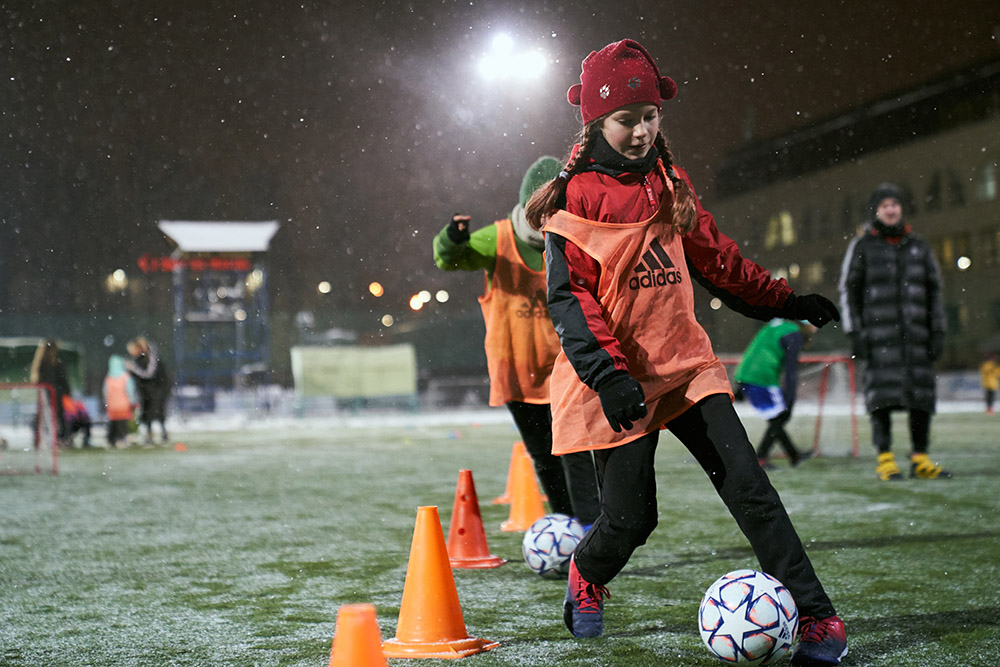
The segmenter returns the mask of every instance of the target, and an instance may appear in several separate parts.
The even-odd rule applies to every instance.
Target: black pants
[[[797,603],[801,615],[824,618],[835,613],[777,493],[759,464],[752,446],[727,395],[713,395],[701,401],[668,424],[667,428],[686,446],[708,475],[715,488],[751,545],[762,570],[774,576],[786,586]],[[595,452],[601,488],[601,514],[575,551],[575,560],[581,576],[590,583],[604,585],[621,571],[635,549],[644,543],[657,524],[656,488],[654,470],[654,459],[659,433],[653,432],[625,445]]]
[[[109,420],[107,438],[108,444],[114,446],[118,443],[127,440],[129,424],[128,420]]]
[[[872,410],[870,417],[874,445],[879,454],[891,451],[892,440],[891,417],[892,408]],[[909,426],[913,453],[926,453],[928,449],[931,414],[927,411],[916,409],[909,409]]]
[[[600,512],[598,484],[593,456],[589,451],[558,456],[552,455],[552,423],[550,406],[546,404],[532,404],[520,402],[508,402],[507,406],[520,433],[526,449],[531,457],[543,491],[547,496],[552,512],[575,516],[584,525],[592,524]]]
[[[796,463],[800,456],[784,427],[791,417],[791,412],[786,410],[768,421],[768,425],[756,450],[758,458],[766,459],[773,445],[777,441],[788,457],[791,463]]]

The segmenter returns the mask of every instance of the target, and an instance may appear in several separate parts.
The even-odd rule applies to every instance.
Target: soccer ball
[[[758,571],[745,569],[731,572],[719,578],[706,591],[699,609],[699,627],[702,639],[711,652],[725,662],[743,665],[764,665],[773,664],[790,649],[798,628],[798,611],[791,594],[776,578]]]
[[[563,514],[549,514],[535,521],[524,534],[522,542],[522,552],[527,566],[544,578],[555,579],[568,575],[570,558],[577,545],[585,535],[582,525],[578,520]]]

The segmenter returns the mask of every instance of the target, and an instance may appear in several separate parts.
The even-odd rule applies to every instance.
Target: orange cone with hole
[[[496,568],[504,564],[506,560],[490,554],[488,547],[477,496],[471,470],[460,470],[447,543],[447,549],[451,568],[474,569]]]
[[[524,456],[517,459],[511,484],[511,500],[509,518],[501,524],[500,530],[506,532],[517,532],[526,530],[539,518],[545,515],[542,497],[538,487],[532,462],[529,456]]]
[[[528,456],[524,443],[521,441],[515,441],[513,445],[509,464],[505,490],[501,495],[492,500],[492,504],[509,504],[511,501],[511,486],[512,480],[516,466],[516,462],[519,456]]]
[[[375,605],[367,603],[343,605],[338,612],[337,621],[330,657],[329,667],[388,667],[388,663],[382,652],[382,644],[381,633],[377,622]]]
[[[388,658],[461,658],[495,648],[499,643],[471,637],[467,633],[447,553],[447,549],[436,506],[424,506],[418,508],[395,638],[386,641],[383,645],[383,655]]]

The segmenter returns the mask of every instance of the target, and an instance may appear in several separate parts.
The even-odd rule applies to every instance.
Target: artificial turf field
[[[0,666],[327,665],[338,607],[359,601],[376,604],[383,639],[394,637],[417,507],[436,504],[447,536],[459,469],[472,469],[491,553],[510,559],[508,565],[488,570],[453,571],[468,635],[501,642],[497,649],[459,660],[390,660],[390,664],[718,666],[701,643],[695,622],[704,588],[726,571],[757,566],[752,554],[703,473],[673,437],[664,432],[657,456],[660,526],[611,585],[602,639],[571,639],[560,619],[565,583],[538,578],[520,560],[520,534],[499,531],[509,507],[490,503],[504,489],[515,432],[502,411],[476,425],[477,415],[364,415],[324,422],[277,422],[236,430],[176,428],[175,439],[187,449],[72,450],[60,456],[60,475],[0,476]],[[783,461],[771,475],[825,586],[848,627],[850,652],[843,665],[993,666],[1000,664],[1000,418],[973,413],[939,414],[933,424],[933,458],[956,473],[953,480],[877,482],[866,425],[861,428],[861,458],[816,458],[791,471]],[[897,455],[907,451],[902,415],[897,415]],[[752,438],[761,430],[761,421],[744,418]]]

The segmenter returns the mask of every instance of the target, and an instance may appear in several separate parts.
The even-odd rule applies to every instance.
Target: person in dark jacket
[[[141,401],[141,419],[146,428],[146,444],[153,444],[153,422],[160,422],[162,443],[166,444],[169,440],[165,423],[167,402],[170,392],[170,382],[165,365],[159,355],[156,345],[141,336],[126,344],[130,359],[126,364],[126,368],[136,381]]]
[[[39,342],[30,370],[30,382],[36,384],[46,384],[52,392],[50,398],[56,418],[57,437],[60,447],[69,447],[69,437],[64,409],[64,397],[70,395],[70,388],[66,369],[60,357],[60,351],[58,343],[55,339],[46,339]]]
[[[903,475],[891,451],[891,411],[908,410],[912,446],[910,476],[923,479],[946,478],[952,475],[928,458],[928,450],[931,416],[935,408],[935,376],[932,365],[942,354],[945,324],[942,300],[942,281],[940,269],[930,246],[904,222],[905,197],[898,186],[885,182],[875,190],[871,199],[871,221],[860,236],[851,241],[844,258],[840,282],[841,306],[844,330],[850,337],[853,357],[861,363],[866,408],[870,414],[874,445],[878,453],[876,472],[879,479],[885,481],[902,479]]]

